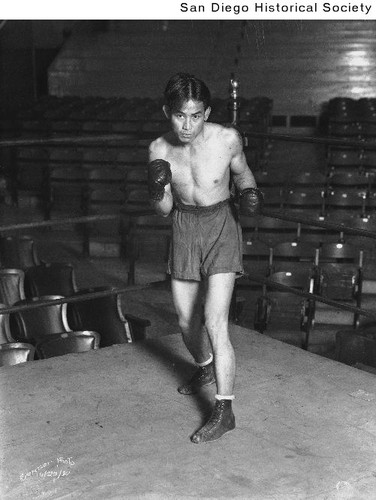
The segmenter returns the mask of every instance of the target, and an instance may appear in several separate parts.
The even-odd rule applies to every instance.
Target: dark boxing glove
[[[162,201],[164,194],[164,187],[171,182],[172,174],[171,175],[170,163],[162,159],[157,159],[150,162],[148,166],[148,183],[149,195],[152,201]]]
[[[240,192],[239,199],[239,211],[241,215],[248,216],[254,216],[260,214],[262,210],[264,200],[263,193],[257,188],[250,187],[252,188],[247,188]]]

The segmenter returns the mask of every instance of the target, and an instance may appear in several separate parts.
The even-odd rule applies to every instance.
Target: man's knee
[[[228,333],[228,319],[227,315],[213,314],[214,315],[206,314],[205,317],[205,326],[211,338],[214,338],[218,336],[222,338]]]
[[[193,329],[197,329],[201,323],[202,322],[201,315],[196,313],[191,316],[189,316],[182,314],[178,314],[178,323],[180,328],[183,332],[188,332],[192,330]]]

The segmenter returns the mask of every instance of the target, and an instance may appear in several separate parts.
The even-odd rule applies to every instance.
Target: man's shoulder
[[[155,153],[164,151],[167,148],[169,141],[168,139],[169,133],[168,133],[159,137],[152,141],[149,145],[149,152],[151,153]]]
[[[242,143],[242,139],[237,129],[232,126],[228,126],[215,123],[207,123],[210,127],[211,133],[223,143],[229,146]]]

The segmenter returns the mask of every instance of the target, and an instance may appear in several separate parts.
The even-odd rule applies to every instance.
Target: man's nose
[[[185,119],[187,120],[184,120],[183,126],[184,130],[189,130],[191,127],[191,123],[189,119]]]

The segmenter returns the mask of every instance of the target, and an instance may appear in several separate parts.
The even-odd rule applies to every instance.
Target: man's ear
[[[165,115],[167,119],[170,119],[171,115],[170,109],[169,106],[165,105],[163,105],[163,108],[162,108]]]
[[[204,114],[204,120],[207,121],[211,112],[211,108],[212,107],[208,106],[205,111]]]

